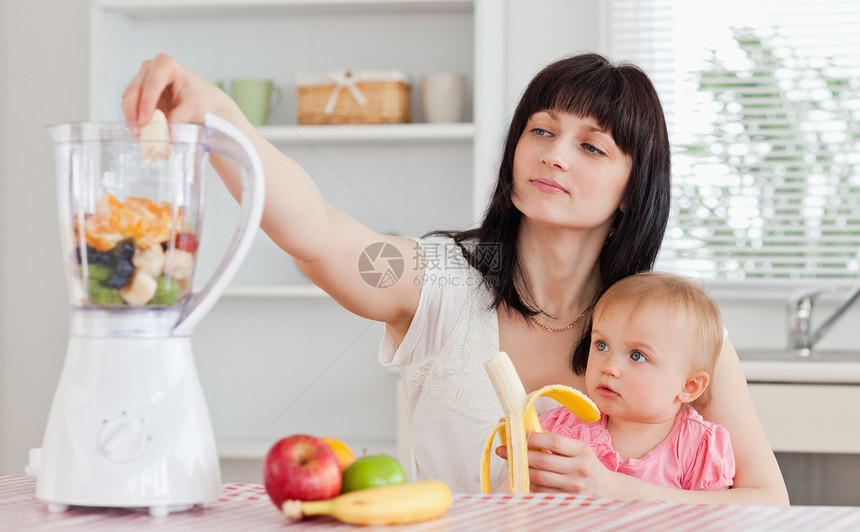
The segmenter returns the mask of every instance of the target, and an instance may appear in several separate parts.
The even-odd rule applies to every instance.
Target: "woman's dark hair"
[[[598,260],[601,286],[595,300],[613,283],[627,276],[652,268],[661,244],[668,220],[670,199],[670,149],[663,111],[656,91],[647,75],[637,66],[623,63],[615,64],[601,55],[590,53],[569,57],[550,64],[535,76],[526,89],[511,120],[500,165],[497,184],[481,225],[468,231],[431,233],[453,238],[470,264],[481,272],[485,283],[494,295],[492,309],[502,304],[526,317],[540,313],[517,290],[517,279],[522,275],[517,256],[517,243],[521,214],[512,201],[514,155],[518,141],[530,118],[536,111],[551,110],[594,119],[601,128],[611,134],[617,146],[632,159],[631,173],[624,195],[624,213],[617,212]],[[583,374],[587,362],[591,321],[589,317],[585,331],[573,351],[571,367],[578,374]],[[478,252],[490,250],[500,255],[489,261]],[[478,246],[463,246],[468,241]]]

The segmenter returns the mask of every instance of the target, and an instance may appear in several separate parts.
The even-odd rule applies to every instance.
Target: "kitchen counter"
[[[259,530],[439,530],[452,531],[497,530],[502,531],[551,530],[687,530],[699,532],[722,530],[778,530],[785,532],[816,529],[832,531],[860,529],[860,507],[785,507],[684,505],[651,501],[621,501],[555,494],[503,495],[455,494],[453,504],[441,519],[396,527],[357,528],[326,518],[292,522],[283,517],[272,505],[262,486],[247,484],[224,484],[220,500],[210,506],[163,517],[151,517],[146,513],[117,509],[73,508],[62,514],[49,514],[45,504],[35,498],[35,479],[17,476],[0,476],[0,529],[34,531],[63,529],[108,530],[204,530],[208,531]]]
[[[746,379],[750,382],[824,384],[860,384],[860,351],[830,351],[814,352],[807,357],[781,350],[751,350],[737,349]]]

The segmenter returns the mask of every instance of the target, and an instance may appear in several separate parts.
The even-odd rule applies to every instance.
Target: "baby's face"
[[[693,371],[691,362],[698,346],[693,335],[689,316],[661,305],[648,303],[635,308],[630,304],[618,304],[608,308],[598,306],[595,311],[586,376],[586,388],[588,394],[604,414],[632,421],[652,423],[663,422],[673,418],[682,403],[678,397]]]

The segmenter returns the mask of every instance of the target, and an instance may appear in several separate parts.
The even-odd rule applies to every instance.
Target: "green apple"
[[[397,460],[387,455],[380,455],[361,456],[343,470],[342,493],[374,487],[406,482],[406,474]]]

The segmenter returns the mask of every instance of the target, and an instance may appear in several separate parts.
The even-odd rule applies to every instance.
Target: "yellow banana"
[[[541,432],[541,428],[534,404],[536,399],[541,396],[547,396],[559,402],[575,415],[587,422],[593,422],[599,420],[600,414],[595,404],[585,395],[570,387],[562,385],[549,385],[527,395],[514,367],[506,353],[500,351],[495,357],[484,364],[486,370],[506,415],[490,433],[484,445],[481,467],[481,488],[484,493],[490,493],[490,462],[495,434],[499,431],[502,443],[507,447],[507,458],[509,489],[510,493],[529,493],[529,482],[527,432]]]
[[[346,523],[362,525],[384,525],[414,523],[440,517],[452,503],[451,489],[443,482],[436,480],[424,480],[416,482],[390,485],[363,489],[347,493],[328,500],[316,501],[303,501],[291,500],[285,501],[282,507],[283,513],[291,519],[298,519],[303,516],[320,515],[328,515]]]

